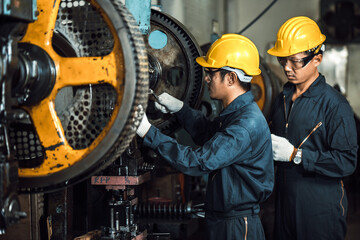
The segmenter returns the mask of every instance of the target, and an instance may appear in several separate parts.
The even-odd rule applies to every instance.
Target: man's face
[[[317,78],[317,67],[322,60],[318,61],[321,55],[308,55],[304,53],[298,53],[290,56],[278,58],[280,64],[283,66],[284,72],[289,82],[296,84],[301,84],[306,82],[311,79],[312,79],[316,76]]]
[[[223,99],[224,90],[223,92],[224,87],[224,82],[221,76],[220,71],[222,69],[210,68],[205,68],[205,81],[207,82],[209,93],[211,98],[215,99],[219,99],[219,100]]]

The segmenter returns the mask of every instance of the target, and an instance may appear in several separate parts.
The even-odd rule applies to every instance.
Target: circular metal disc
[[[151,10],[151,21],[150,19],[151,30],[149,35],[145,37],[145,42],[148,54],[149,64],[149,86],[157,95],[166,92],[190,105],[191,107],[198,108],[200,103],[203,92],[203,74],[202,67],[194,60],[199,56],[201,51],[194,38],[180,22],[173,18],[165,14],[155,10]],[[149,96],[147,115],[152,124],[159,128],[166,134],[170,134],[177,130],[179,126],[174,116],[170,114],[164,114],[154,108],[154,103],[155,99],[151,96]],[[157,36],[156,45],[151,43],[153,34]]]

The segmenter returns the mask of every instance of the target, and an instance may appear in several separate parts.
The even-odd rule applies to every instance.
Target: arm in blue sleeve
[[[216,122],[212,122],[207,119],[201,111],[190,108],[186,103],[183,107],[179,112],[175,113],[179,122],[190,135],[195,143],[200,146],[201,146],[212,137],[217,130],[219,126],[216,126]]]
[[[241,159],[241,155],[251,151],[250,142],[250,137],[246,129],[238,127],[236,129],[236,133],[228,129],[232,133],[226,132],[218,132],[207,142],[200,148],[194,150],[190,147],[179,144],[176,140],[163,134],[156,127],[152,126],[144,139],[144,146],[149,147],[155,150],[167,161],[174,167],[180,171],[188,175],[199,176],[230,165],[237,160]]]
[[[357,136],[355,120],[351,108],[346,104],[339,104],[339,107],[332,111],[337,114],[329,117],[327,131],[326,144],[327,148],[322,151],[314,151],[306,149],[303,149],[302,156],[304,168],[309,171],[313,171],[331,177],[344,177],[353,173],[356,167],[358,145],[357,144]]]

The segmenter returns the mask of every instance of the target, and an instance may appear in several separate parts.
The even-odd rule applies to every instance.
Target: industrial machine
[[[210,99],[203,85],[203,70],[195,61],[196,56],[204,54],[193,37],[183,25],[175,19],[157,10],[150,10],[150,1],[145,1],[148,7],[149,23],[143,30],[127,7],[117,0],[63,0],[59,1],[39,0],[0,0],[0,48],[0,88],[1,92],[0,111],[0,179],[1,183],[0,196],[0,234],[4,234],[9,226],[16,224],[23,218],[36,216],[36,214],[27,215],[20,206],[19,195],[28,194],[37,201],[31,208],[41,214],[30,221],[46,223],[46,234],[49,239],[71,239],[89,232],[101,239],[184,239],[196,231],[199,226],[199,218],[203,217],[202,202],[206,180],[185,176],[166,165],[156,153],[142,147],[141,141],[134,135],[145,110],[151,122],[165,133],[181,139],[181,129],[173,116],[156,111],[154,107],[155,96],[165,91],[195,108],[202,109],[210,119],[221,110],[220,105]],[[255,77],[252,86],[256,101],[266,116],[269,112],[271,101],[279,89],[279,82],[272,80],[271,72],[261,63],[262,75]],[[95,208],[90,203],[101,197]],[[41,232],[41,225],[36,228],[31,230]],[[150,89],[155,95],[149,94]]]

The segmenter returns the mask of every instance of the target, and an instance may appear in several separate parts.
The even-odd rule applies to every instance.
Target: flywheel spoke
[[[27,31],[21,42],[30,42],[43,48],[44,49],[52,50],[51,42],[58,12],[60,3],[62,1],[52,1],[38,1],[37,5],[39,14],[38,16],[38,20],[33,23],[29,23]]]
[[[33,123],[38,131],[38,134],[41,142],[45,149],[52,148],[56,146],[65,144],[65,140],[61,123],[56,114],[53,102],[43,101],[40,105],[35,106],[28,110],[32,118]]]
[[[115,88],[123,82],[122,76],[118,76],[118,73],[123,71],[120,67],[115,64],[116,63],[115,54],[111,54],[104,57],[92,57],[70,58],[62,58],[59,63],[60,69],[60,77],[57,82],[55,88],[60,89],[67,86],[75,86],[92,84],[93,85],[106,83],[113,86]]]
[[[39,166],[29,169],[30,168],[20,169],[20,175],[25,177],[38,176],[44,176],[61,170],[72,165],[82,157],[85,152],[84,150],[73,150],[66,141],[61,123],[55,111],[54,102],[46,100],[40,104],[27,110],[31,116],[39,138],[41,143],[44,148],[46,156],[44,163]]]

